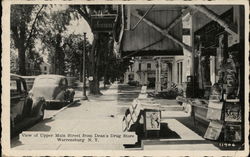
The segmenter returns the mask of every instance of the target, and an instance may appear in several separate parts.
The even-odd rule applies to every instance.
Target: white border
[[[102,3],[111,4],[142,4],[146,5],[155,4],[172,4],[176,5],[195,4],[206,4],[213,5],[218,4],[231,5],[229,4],[238,5],[245,5],[245,52],[249,52],[249,43],[247,42],[249,37],[249,4],[247,0],[221,0],[209,1],[195,0],[191,1],[175,0],[145,0],[147,1],[137,0],[124,1],[116,0],[88,0],[90,1],[84,0],[32,0],[3,0],[2,4],[3,8],[2,17],[2,57],[2,92],[2,126],[2,141],[1,141],[3,149],[3,155],[8,156],[22,156],[26,155],[33,156],[47,155],[54,156],[71,155],[69,156],[90,155],[101,156],[105,155],[118,156],[122,155],[133,156],[141,156],[145,155],[156,156],[162,155],[175,156],[185,155],[190,156],[202,156],[206,155],[213,156],[247,156],[249,151],[249,141],[248,143],[249,125],[248,121],[249,113],[249,78],[248,80],[249,72],[249,53],[245,53],[245,101],[247,105],[245,107],[245,151],[199,151],[161,150],[126,151],[104,150],[106,151],[98,150],[90,150],[88,151],[84,150],[78,151],[80,150],[59,150],[10,150],[9,127],[9,115],[10,111],[8,106],[10,98],[9,89],[10,80],[9,82],[10,66],[10,57],[8,52],[10,52],[10,35],[9,31],[10,25],[10,4],[39,4],[37,3],[46,4],[104,4]]]

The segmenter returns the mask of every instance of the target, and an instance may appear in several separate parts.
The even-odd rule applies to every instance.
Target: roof
[[[141,21],[134,30],[125,31],[123,37],[121,49],[122,53],[122,56],[126,56],[132,52],[137,52],[132,55],[134,56],[151,55],[183,55],[183,48],[170,39],[164,36],[159,32],[147,24],[143,21]],[[174,20],[180,16],[182,12],[181,12],[184,6],[177,5],[179,6],[169,5],[155,5],[149,12],[145,17],[145,18],[153,23],[163,29],[169,26]],[[128,12],[126,15],[130,22],[128,27],[132,28],[136,25],[139,20],[140,19],[136,17],[132,14],[138,10],[143,14],[152,6],[148,5],[131,5],[127,6],[130,10],[130,15]],[[182,39],[182,22],[177,23],[169,32],[171,34],[176,38],[181,41]]]

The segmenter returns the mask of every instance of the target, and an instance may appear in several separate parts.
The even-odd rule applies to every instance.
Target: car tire
[[[32,101],[28,100],[25,106],[24,107],[22,115],[25,117],[30,117],[31,116],[32,106]]]

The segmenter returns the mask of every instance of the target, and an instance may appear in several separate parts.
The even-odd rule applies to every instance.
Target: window
[[[45,67],[44,65],[44,71],[48,70],[47,69],[46,65]]]
[[[179,84],[183,82],[182,77],[183,79],[183,64],[184,63],[181,62],[177,63],[177,83],[179,83]]]
[[[151,70],[151,63],[147,63],[147,70]]]
[[[141,70],[141,63],[139,63],[139,67],[138,68],[140,72]]]

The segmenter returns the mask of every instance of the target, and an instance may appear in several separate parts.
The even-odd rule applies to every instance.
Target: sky
[[[91,44],[93,40],[93,33],[92,33],[90,28],[88,24],[84,19],[83,17],[82,19],[71,21],[70,25],[67,27],[67,31],[64,33],[69,34],[82,34],[82,36],[84,32],[86,32],[86,36],[87,38],[90,42]]]
[[[66,30],[65,34],[82,34],[82,36],[85,31],[86,33],[86,35],[88,39],[90,42],[91,44],[93,40],[93,33],[91,31],[90,27],[87,22],[86,22],[84,18],[80,18],[80,19],[73,20],[71,21],[69,26],[67,26],[67,30]],[[68,5],[56,5],[50,10],[53,11],[59,11],[64,10],[68,8]]]

